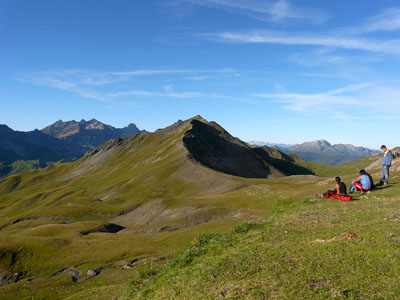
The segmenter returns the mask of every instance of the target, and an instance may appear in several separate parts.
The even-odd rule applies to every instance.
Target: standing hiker
[[[381,149],[384,153],[382,164],[381,179],[379,185],[384,185],[388,184],[389,180],[389,170],[391,165],[392,159],[392,153],[391,153],[384,144],[383,146],[382,144]]]

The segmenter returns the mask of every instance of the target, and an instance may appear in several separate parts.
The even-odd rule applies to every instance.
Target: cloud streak
[[[138,101],[148,99],[172,99],[205,100],[212,99],[230,101],[238,101],[256,105],[266,101],[274,103],[286,109],[306,115],[326,116],[333,119],[350,120],[354,118],[351,112],[356,112],[356,118],[381,118],[387,116],[398,119],[398,111],[400,111],[400,90],[391,86],[399,86],[399,82],[369,82],[350,85],[324,92],[312,93],[283,92],[277,93],[258,93],[237,95],[200,91],[183,91],[170,84],[162,84],[159,91],[144,89],[124,89],[121,85],[112,83],[122,80],[120,76],[147,76],[161,74],[155,70],[145,70],[122,72],[90,72],[78,70],[65,70],[63,71],[50,71],[26,74],[19,79],[30,83],[62,90],[77,95],[83,98],[92,99],[107,103],[117,103],[121,100],[127,100]],[[162,74],[181,74],[182,79],[187,80],[187,74],[205,74],[226,73],[230,76],[235,75],[237,71],[232,69],[200,70],[192,70],[178,69],[176,70],[163,70]]]
[[[196,92],[167,92],[169,91],[163,92],[158,92],[142,90],[131,90],[127,91],[122,91],[114,93],[110,93],[106,95],[109,98],[114,99],[122,97],[126,97],[147,98],[164,98],[187,99],[211,99],[228,100],[245,102],[249,103],[256,102],[250,98],[252,97],[239,97],[224,95],[218,93]]]
[[[319,24],[325,22],[330,16],[325,12],[321,10],[313,8],[294,5],[289,0],[177,0],[169,2],[173,6],[191,5],[216,8],[218,9],[222,9],[229,12],[245,15],[251,18],[265,22],[276,23],[280,23],[288,19],[305,21]]]
[[[223,69],[160,69],[134,70],[119,72],[104,72],[85,70],[74,69],[66,70],[55,70],[35,72],[28,72],[23,74],[19,74],[15,79],[37,85],[49,87],[66,91],[84,98],[98,100],[104,102],[110,102],[110,97],[98,91],[102,88],[112,88],[116,83],[123,82],[130,82],[138,77],[170,76],[182,76],[183,79],[192,80],[200,78],[205,79],[221,75],[226,76],[234,76],[238,72],[234,69],[228,67]],[[164,89],[169,86],[164,84]],[[187,77],[189,75],[192,77]]]
[[[128,80],[136,77],[151,76],[174,75],[211,76],[210,74],[214,75],[219,74],[232,74],[236,73],[236,70],[231,68],[226,68],[222,69],[147,69],[116,72],[102,72],[87,70],[81,70],[77,69],[73,70],[52,70],[26,73],[19,76],[20,79],[26,81],[31,81],[34,83],[45,85],[51,85],[55,82],[68,82],[71,84],[87,86],[100,86]]]
[[[216,77],[221,75],[226,76],[238,76],[236,69],[226,68],[224,69],[161,69],[139,70],[120,72],[104,72],[81,70],[63,70],[34,72],[22,74],[17,77],[18,80],[33,84],[57,89],[69,92],[83,98],[93,99],[103,102],[112,102],[124,97],[134,97],[135,99],[152,98],[198,99],[203,98],[240,101],[249,101],[247,98],[222,95],[217,93],[209,93],[193,91],[177,92],[174,91],[174,86],[170,84],[162,84],[163,92],[143,90],[122,90],[116,83],[124,81],[130,84],[134,81],[136,77],[151,77],[152,81],[154,76],[165,75],[178,75],[185,80],[203,80]],[[114,92],[105,92],[111,90],[118,90]],[[190,77],[186,76],[193,75]]]
[[[203,34],[203,36],[216,41],[236,43],[261,44],[299,45],[310,46],[321,46],[347,49],[368,51],[400,55],[400,40],[383,40],[349,37],[341,37],[332,35],[314,34],[306,34],[288,33],[264,30],[262,31],[238,32],[224,32]]]
[[[400,109],[400,104],[397,100],[400,96],[400,89],[394,89],[378,83],[359,83],[361,84],[349,85],[342,88],[319,93],[301,94],[303,93],[260,93],[251,95],[251,96],[283,105],[284,108],[304,114],[313,115],[326,116],[337,119],[348,120],[354,119],[354,112],[359,119],[364,117],[371,118],[387,116],[398,118],[398,112]]]
[[[384,31],[388,32],[400,30],[400,8],[391,8],[382,11],[378,14],[368,19],[364,26],[360,28],[360,32],[371,32]]]
[[[25,74],[18,77],[18,80],[31,83],[36,85],[40,85],[62,90],[78,95],[83,98],[98,100],[103,102],[107,102],[105,98],[91,88],[81,84],[79,82],[68,80],[63,79],[56,76],[52,76],[53,74],[44,73],[39,76],[34,75],[30,74]]]

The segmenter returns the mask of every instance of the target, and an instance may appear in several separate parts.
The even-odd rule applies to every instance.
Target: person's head
[[[363,169],[361,170],[360,170],[359,174],[362,175],[366,175],[366,171]]]
[[[336,177],[335,180],[338,184],[339,183],[341,182],[341,178],[340,177]]]
[[[388,151],[387,150],[387,147],[384,145],[383,145],[379,148],[384,152]]]

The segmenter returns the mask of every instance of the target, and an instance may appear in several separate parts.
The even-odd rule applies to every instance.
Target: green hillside
[[[126,293],[124,299],[343,299],[398,299],[400,292],[399,280],[400,264],[400,217],[398,213],[400,208],[400,184],[400,162],[396,161],[393,167],[392,182],[397,182],[381,188],[364,196],[356,195],[353,202],[343,202],[331,199],[314,199],[309,195],[315,191],[325,191],[330,184],[319,180],[311,181],[298,188],[303,191],[295,195],[288,191],[289,178],[279,180],[282,185],[282,191],[287,191],[288,198],[279,201],[273,212],[264,219],[257,222],[243,224],[224,234],[215,233],[202,235],[167,265],[163,267],[153,266],[152,271],[139,274]]]
[[[284,198],[279,181],[266,184],[266,177],[277,178],[283,176],[283,172],[269,164],[243,143],[229,135],[222,127],[197,117],[157,131],[108,141],[76,162],[65,163],[4,178],[0,182],[0,277],[19,282],[0,286],[0,299],[22,299],[32,296],[42,299],[80,299],[98,298],[100,294],[105,299],[119,296],[137,271],[136,265],[150,260],[164,262],[170,257],[175,255],[195,237],[205,232],[224,232],[236,225],[248,220],[261,218],[273,207],[277,200]],[[97,276],[86,275],[89,270],[96,270]],[[190,152],[183,142],[184,138],[191,145]],[[97,296],[89,296],[93,292]]]

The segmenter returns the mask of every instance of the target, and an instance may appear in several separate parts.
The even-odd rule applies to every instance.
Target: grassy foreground
[[[331,199],[313,199],[309,197],[293,198],[279,201],[273,213],[261,224],[247,223],[235,228],[227,234],[210,234],[202,235],[172,261],[164,267],[151,266],[134,281],[125,295],[124,299],[328,299],[332,298],[361,299],[399,299],[400,295],[400,184],[395,183],[363,196],[357,196],[356,201],[344,202]],[[398,173],[392,175],[392,181],[397,182],[400,178]]]

